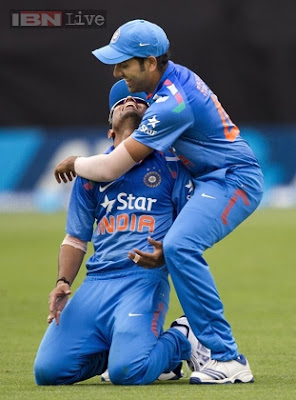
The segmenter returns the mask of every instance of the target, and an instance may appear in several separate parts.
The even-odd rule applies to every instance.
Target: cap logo
[[[147,43],[141,43],[140,41],[139,46],[141,47],[145,46],[149,46],[151,44]]]
[[[110,43],[116,43],[120,35],[120,28],[116,30],[113,35],[111,39]]]

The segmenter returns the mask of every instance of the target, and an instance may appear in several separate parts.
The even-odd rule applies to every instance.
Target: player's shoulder
[[[194,83],[194,76],[197,75],[193,71],[186,67],[178,64],[172,63],[169,67],[168,74],[165,78],[162,86],[160,90],[168,92],[174,97],[176,96],[178,92],[182,92],[190,86]]]
[[[185,168],[179,158],[169,150],[165,151],[159,151],[155,150],[153,154],[154,154],[154,157],[158,158],[162,164],[166,167],[167,170],[174,179],[176,179],[179,174],[179,173],[183,172]]]
[[[181,163],[180,159],[174,154],[169,150],[165,150],[167,151],[160,152],[164,158],[166,163],[169,163],[175,165],[179,165],[179,163]]]
[[[209,97],[212,93],[211,89],[208,86],[197,73],[185,66],[177,64],[173,64],[173,68],[164,83],[161,89],[163,91],[167,90],[181,103],[181,96],[185,102],[190,102],[190,98],[193,96],[197,96],[201,95],[205,97]]]
[[[169,151],[164,151],[154,150],[145,160],[146,162],[151,163],[155,163],[155,162],[166,165],[166,164],[170,163],[174,163],[175,164],[179,162],[180,161],[179,158]]]
[[[194,86],[194,73],[184,67],[184,71],[182,72],[174,68],[168,75],[164,76],[162,84],[152,98],[150,107],[146,110],[146,115],[150,117],[155,114],[164,120],[167,118],[171,119],[175,117],[177,120],[181,118],[190,118],[190,103],[187,97],[187,91],[191,91]]]
[[[75,186],[78,188],[82,189],[83,192],[94,193],[96,190],[98,186],[98,182],[92,181],[82,177],[77,176],[75,182]]]

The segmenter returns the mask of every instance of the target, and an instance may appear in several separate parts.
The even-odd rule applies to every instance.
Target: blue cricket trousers
[[[139,268],[139,272],[133,275],[116,277],[114,272],[112,277],[105,275],[87,276],[61,313],[60,323],[57,327],[54,320],[49,326],[42,340],[35,360],[34,369],[36,383],[40,385],[53,385],[70,384],[84,380],[103,373],[108,366],[111,381],[115,384],[137,385],[150,383],[157,379],[162,372],[174,369],[182,360],[190,357],[191,347],[185,336],[177,330],[171,328],[163,334],[163,326],[169,302],[169,284],[167,278],[155,270],[143,270]]]
[[[178,216],[164,239],[164,251],[166,263],[172,278],[178,297],[192,329],[196,336],[202,344],[211,350],[212,358],[217,360],[226,361],[238,357],[238,350],[229,324],[224,317],[223,305],[221,301],[213,278],[208,265],[203,257],[203,252],[230,233],[256,209],[262,199],[263,189],[263,176],[259,173],[248,173],[228,172],[223,180],[215,179],[195,180],[195,192]]]

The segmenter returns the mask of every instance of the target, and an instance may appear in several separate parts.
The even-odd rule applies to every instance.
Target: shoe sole
[[[191,377],[189,383],[192,384],[226,384],[247,383],[251,383],[255,382],[253,377],[250,373],[246,372],[247,373],[241,373],[240,371],[239,376],[234,376],[230,378],[223,379],[211,380],[202,381],[201,378],[195,377]]]

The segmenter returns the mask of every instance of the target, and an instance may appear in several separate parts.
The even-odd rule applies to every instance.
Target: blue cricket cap
[[[137,19],[128,22],[118,28],[113,35],[110,41],[109,45],[100,48],[93,51],[92,54],[102,62],[106,64],[117,64],[132,58],[137,57],[145,58],[149,56],[157,57],[167,52],[169,48],[169,41],[163,29],[155,24],[142,19]]]
[[[129,96],[131,96],[134,98],[139,98],[145,101],[148,106],[147,98],[147,94],[144,92],[139,92],[131,93],[128,89],[128,88],[124,79],[117,81],[112,87],[109,94],[109,107],[111,111],[112,107],[114,109],[119,102]]]
[[[120,104],[129,96],[131,96],[137,101],[139,101],[147,105],[148,108],[149,104],[147,100],[147,94],[144,92],[139,92],[131,93],[128,89],[128,88],[124,79],[117,81],[112,87],[109,94],[109,107],[110,111],[109,116],[109,121],[111,124],[113,112],[116,106]]]

